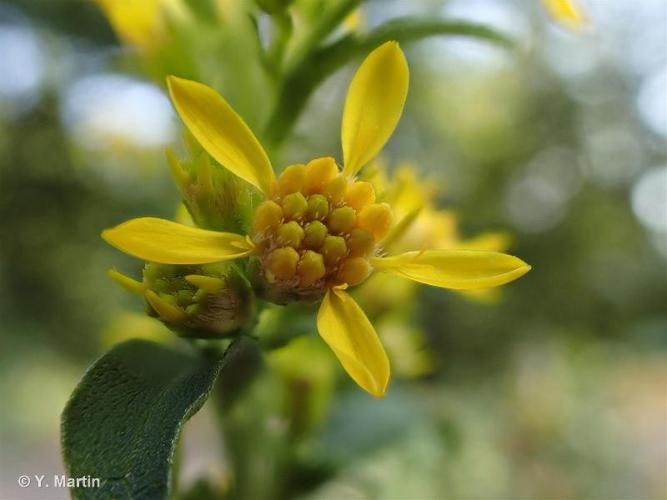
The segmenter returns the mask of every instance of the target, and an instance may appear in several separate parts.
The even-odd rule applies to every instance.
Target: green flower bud
[[[316,194],[309,197],[306,215],[310,220],[323,219],[328,215],[329,211],[329,204],[327,198],[320,194]]]
[[[215,264],[184,266],[152,264],[145,265],[142,283],[114,271],[110,271],[110,277],[126,289],[145,298],[148,314],[159,319],[174,332],[183,337],[211,338],[235,335],[254,315],[254,296],[247,280],[232,264]]]
[[[308,207],[307,202],[303,194],[298,192],[287,195],[284,199],[282,203],[284,216],[289,219],[295,219],[300,217],[304,214]]]
[[[328,234],[327,227],[322,223],[318,221],[313,221],[306,226],[304,232],[304,244],[309,248],[313,249],[317,249],[323,244],[324,240]]]
[[[189,153],[187,158],[179,161],[172,150],[167,150],[167,158],[172,175],[179,188],[184,204],[196,225],[203,228],[220,231],[243,233],[247,231],[253,205],[257,206],[254,199],[257,194],[248,188],[247,184],[224,168],[213,162],[209,155],[195,142],[186,137]]]

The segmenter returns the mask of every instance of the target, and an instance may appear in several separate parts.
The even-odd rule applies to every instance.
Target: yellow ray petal
[[[177,23],[183,23],[190,18],[188,9],[181,0],[96,0],[120,39],[125,43],[146,51],[158,49],[166,42],[169,35],[169,28]]]
[[[576,31],[580,31],[588,26],[588,20],[582,9],[576,4],[576,0],[542,0],[545,9],[552,19],[565,27]]]
[[[389,382],[390,374],[389,361],[382,345],[371,323],[358,305],[347,293],[340,289],[331,289],[327,293],[320,307],[317,318],[317,326],[320,335],[334,352],[345,370],[358,385],[376,398],[383,398]]]
[[[529,271],[531,267],[520,259],[510,255],[500,253],[475,250],[428,250],[409,252],[392,257],[371,259],[371,264],[378,270],[391,272],[399,276],[432,286],[462,290],[467,290],[489,288],[505,284],[520,277]]]
[[[184,279],[191,284],[209,293],[214,294],[219,293],[225,286],[225,281],[219,278],[211,276],[199,275],[187,275]]]
[[[96,0],[97,4],[101,7],[118,36],[126,43],[147,50],[158,47],[164,37],[165,27],[164,12],[165,8],[174,3],[161,0],[144,0],[140,1],[118,0]]]
[[[178,307],[171,304],[164,300],[152,290],[147,290],[145,294],[145,298],[151,306],[158,314],[160,318],[170,323],[178,324],[184,322],[187,318],[186,313]]]
[[[344,162],[343,174],[353,176],[379,153],[393,132],[401,116],[408,90],[409,72],[407,62],[397,42],[387,42],[371,52],[359,68],[350,85],[345,104],[342,123],[342,143]]]
[[[239,258],[248,255],[253,251],[253,247],[245,237],[238,234],[210,231],[183,225],[157,218],[146,217],[130,220],[102,233],[103,239],[113,246],[128,254],[146,261],[167,264],[199,264],[215,262]]]
[[[275,177],[269,158],[253,133],[243,120],[216,91],[201,83],[170,76],[167,80],[172,101],[178,113],[187,127],[201,145],[212,157],[229,170],[259,189],[268,196]]]
[[[146,289],[142,282],[133,279],[119,272],[114,269],[110,269],[107,273],[110,278],[115,282],[131,293],[141,296],[143,296],[146,290]]]

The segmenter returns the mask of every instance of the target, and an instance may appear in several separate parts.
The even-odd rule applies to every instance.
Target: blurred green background
[[[502,289],[500,301],[484,304],[438,290],[420,288],[415,316],[435,360],[435,372],[418,380],[395,380],[385,401],[374,401],[352,386],[340,389],[312,451],[342,466],[342,472],[311,488],[304,481],[303,494],[307,498],[598,499],[655,499],[667,496],[667,266],[667,8],[663,0],[583,0],[593,27],[584,34],[573,34],[552,23],[535,2],[492,0],[377,0],[364,3],[362,21],[371,27],[398,15],[424,14],[486,23],[518,40],[514,52],[467,39],[435,38],[404,46],[411,66],[411,86],[405,115],[383,155],[389,166],[408,160],[440,185],[439,203],[457,213],[463,237],[497,229],[512,234],[511,252],[534,266],[526,277]],[[157,322],[140,318],[141,305],[106,278],[110,266],[138,274],[141,265],[102,243],[100,230],[139,215],[172,216],[179,196],[168,175],[163,149],[178,140],[180,125],[162,88],[118,60],[121,47],[99,8],[93,2],[68,0],[0,2],[0,466],[0,498],[67,498],[67,491],[22,490],[15,484],[19,474],[52,474],[60,471],[59,415],[71,391],[87,366],[114,343],[143,329],[170,336]],[[338,152],[340,112],[352,66],[325,81],[308,105],[284,154],[287,163]],[[213,427],[206,409],[186,426],[183,482],[222,473],[224,459],[211,450]],[[252,107],[252,96],[237,96],[231,104]]]

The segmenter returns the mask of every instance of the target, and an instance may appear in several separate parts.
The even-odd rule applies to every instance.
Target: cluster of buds
[[[346,284],[353,287],[364,281],[371,272],[370,257],[374,256],[392,224],[392,211],[386,203],[377,203],[374,187],[368,182],[356,181],[340,173],[334,159],[325,157],[313,160],[306,165],[298,164],[287,167],[278,180],[271,199],[264,201],[256,210],[252,226],[252,238],[258,250],[253,275],[254,284],[267,299],[281,304],[296,300],[319,300],[330,287]]]
[[[110,271],[111,278],[129,290],[143,296],[146,302],[148,314],[161,320],[166,325],[181,336],[205,338],[222,336],[234,334],[242,328],[254,314],[254,302],[252,292],[246,279],[231,264],[211,264],[196,266],[180,266],[157,264],[147,264],[144,269],[142,282],[136,281],[115,271]]]

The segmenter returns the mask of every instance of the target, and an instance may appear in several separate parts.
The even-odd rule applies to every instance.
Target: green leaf
[[[464,36],[495,44],[504,48],[510,48],[514,46],[510,38],[486,26],[462,21],[452,21],[414,17],[405,17],[386,22],[365,35],[349,34],[330,44],[315,51],[291,72],[287,74],[279,92],[275,107],[268,122],[266,135],[272,146],[279,145],[290,131],[312,93],[325,78],[353,59],[365,55],[386,41],[394,40],[403,43],[420,40],[432,36]]]
[[[172,480],[171,472],[175,449],[182,425],[199,410],[207,398],[223,365],[234,351],[234,343],[222,359],[219,354],[208,356],[176,351],[155,343],[133,339],[117,346],[94,363],[76,388],[62,415],[62,442],[64,459],[69,478],[88,476],[101,479],[100,488],[73,488],[71,493],[74,498],[114,498],[153,499],[166,498],[169,494]]]

